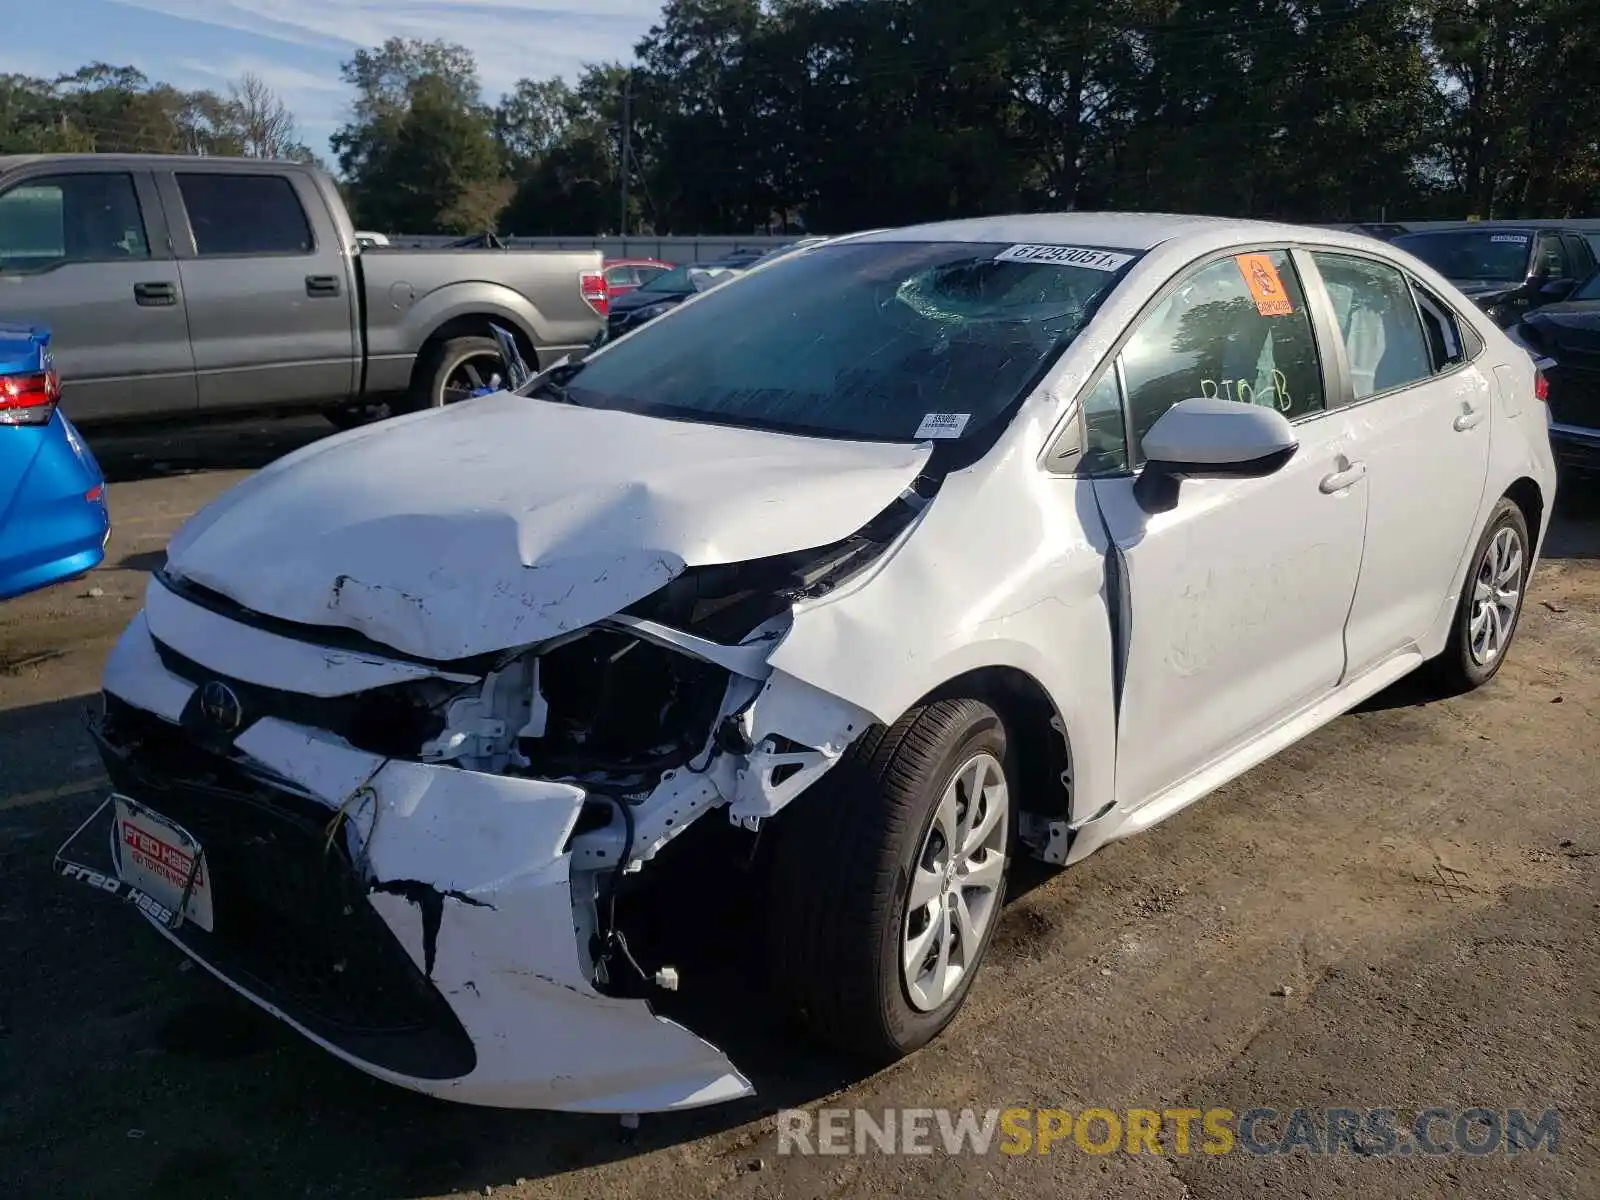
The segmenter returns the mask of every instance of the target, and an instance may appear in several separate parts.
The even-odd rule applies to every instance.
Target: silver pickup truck
[[[320,408],[341,426],[387,411],[406,411],[449,402],[487,383],[501,366],[490,323],[512,331],[531,366],[586,346],[602,327],[606,293],[600,251],[405,250],[362,248],[335,184],[324,172],[298,164],[257,160],[136,155],[0,156],[0,317],[52,327],[66,413],[80,423],[218,412]]]

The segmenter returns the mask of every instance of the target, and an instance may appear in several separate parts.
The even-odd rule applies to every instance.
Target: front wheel
[[[1502,666],[1518,626],[1532,558],[1532,548],[1526,520],[1520,508],[1508,498],[1502,498],[1494,510],[1470,561],[1449,642],[1433,666],[1442,689],[1455,695],[1487,684]]]
[[[1005,728],[996,712],[977,700],[954,698],[912,710],[890,729],[868,732],[844,761],[787,811],[777,836],[769,939],[774,982],[780,997],[816,1038],[875,1063],[890,1063],[929,1042],[951,1022],[964,1001],[998,924],[1013,846],[1015,802]]]

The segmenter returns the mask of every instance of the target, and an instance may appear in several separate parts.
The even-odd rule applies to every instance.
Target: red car
[[[621,258],[604,260],[604,276],[609,300],[631,291],[648,281],[673,269],[674,264],[648,258]]]

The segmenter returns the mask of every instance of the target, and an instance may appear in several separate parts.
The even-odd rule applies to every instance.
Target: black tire
[[[1531,541],[1525,517],[1520,508],[1508,498],[1502,498],[1495,507],[1470,559],[1451,633],[1444,651],[1431,664],[1435,682],[1446,695],[1461,694],[1486,684],[1503,665],[1515,636],[1526,594],[1532,553]],[[1509,627],[1498,650],[1489,661],[1483,661],[1474,653],[1472,631],[1475,586],[1485,569],[1490,548],[1503,530],[1513,530],[1521,560],[1517,581],[1517,597]]]
[[[1016,791],[1004,725],[991,707],[971,699],[952,699],[913,709],[892,727],[869,730],[839,765],[789,808],[781,819],[773,861],[768,940],[773,992],[815,1039],[880,1066],[894,1061],[926,1044],[945,1028],[959,1011],[999,922],[1006,887],[1002,876],[988,924],[959,984],[940,1007],[924,1012],[911,1005],[900,962],[911,874],[933,821],[941,796],[958,769],[984,751],[1001,763],[1007,783],[1007,868],[1015,845]]]
[[[339,431],[346,431],[366,425],[383,418],[386,414],[387,405],[343,405],[324,409],[322,416]]]
[[[405,411],[412,412],[441,407],[450,402],[445,390],[455,374],[473,360],[491,358],[499,365],[497,369],[504,378],[506,371],[495,339],[484,336],[456,337],[439,343],[424,352],[413,375],[405,403]]]

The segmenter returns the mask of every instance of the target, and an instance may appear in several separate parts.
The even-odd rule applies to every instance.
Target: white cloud
[[[175,61],[175,69],[223,83],[238,82],[245,74],[255,74],[278,93],[344,92],[345,86],[338,77],[312,71],[266,58],[253,56],[238,56],[216,62],[184,57]]]
[[[443,0],[236,0],[116,0],[124,5],[253,35],[290,46],[349,54],[356,47],[376,46],[389,37],[439,38],[465,45],[475,53],[486,88],[493,96],[507,89],[520,77],[574,76],[586,62],[630,58],[633,45],[659,16],[661,0],[475,0],[465,5]]]

